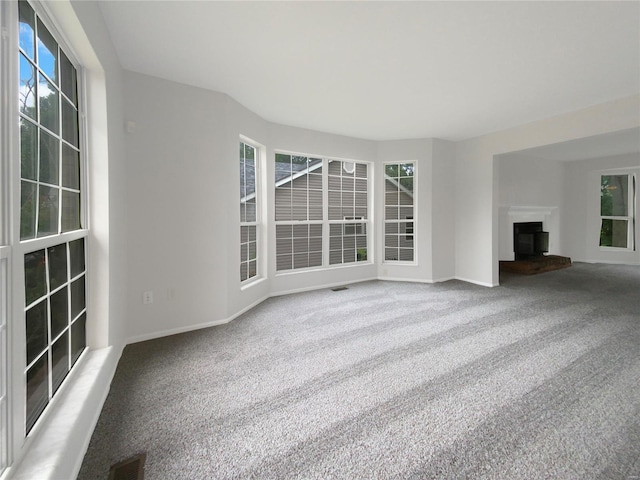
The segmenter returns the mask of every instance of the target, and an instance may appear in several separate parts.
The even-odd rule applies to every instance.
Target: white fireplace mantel
[[[513,261],[515,257],[513,245],[513,224],[524,222],[543,222],[543,230],[549,232],[549,254],[559,254],[560,235],[559,228],[559,211],[558,207],[538,206],[499,206],[499,260]]]

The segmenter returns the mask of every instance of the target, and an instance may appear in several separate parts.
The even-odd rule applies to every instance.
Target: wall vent
[[[144,476],[144,466],[146,458],[146,453],[142,453],[116,464],[112,465],[109,473],[108,480],[143,480]]]
[[[338,291],[346,290],[349,288],[345,286],[340,286],[338,287],[332,288],[331,290],[335,292]]]

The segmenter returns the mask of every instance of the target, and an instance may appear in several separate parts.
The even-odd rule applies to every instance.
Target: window
[[[368,209],[368,168],[367,164],[335,160],[329,160],[328,167],[328,207],[329,229],[329,261],[331,265],[336,264],[358,262],[367,260],[367,244],[366,225]]]
[[[607,247],[634,250],[634,218],[635,176],[631,174],[616,174],[614,175],[601,175],[600,190],[600,247]]]
[[[27,2],[21,1],[19,5],[19,86],[21,189],[20,239],[25,240],[81,229],[79,122],[77,84],[77,71],[49,31]]]
[[[26,381],[26,431],[29,432],[84,349],[85,345],[86,305],[85,282],[86,270],[84,238],[57,245],[26,254],[24,258],[25,280],[25,319],[27,367],[25,371]]]
[[[257,185],[258,181],[256,156],[258,152],[255,147],[241,141],[239,154],[240,162],[240,277],[241,283],[258,275],[258,257],[257,253],[258,241],[258,190]]]
[[[323,262],[322,234],[323,212],[323,159],[277,153],[275,157],[275,209],[276,231],[276,267],[277,271],[320,266]]]
[[[83,171],[80,130],[80,104],[78,71],[42,17],[25,1],[20,1],[18,7],[18,24],[19,89],[16,93],[18,105],[20,180],[20,204],[19,249],[24,276],[24,323],[26,358],[24,369],[24,434],[29,433],[86,347],[86,273],[85,250],[88,231],[84,229],[82,179]]]
[[[279,271],[367,261],[368,184],[368,164],[359,162],[336,160],[324,158],[277,153],[275,159],[276,269]]]
[[[413,162],[404,163],[388,163],[384,165],[385,173],[384,177],[385,189],[384,246],[384,261],[406,261],[411,262],[415,260],[414,247],[414,180],[415,166]]]

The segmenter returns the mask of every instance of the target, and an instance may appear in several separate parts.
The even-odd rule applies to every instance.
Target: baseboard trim
[[[430,279],[424,279],[406,278],[402,277],[384,276],[380,276],[376,279],[382,281],[401,282],[416,283],[429,284],[433,284],[437,282]]]
[[[458,280],[468,283],[491,288],[499,286],[499,284],[495,284],[486,282],[482,282],[462,277],[460,277],[456,276],[455,279]]]
[[[268,295],[262,297],[229,317],[208,322],[181,327],[131,337],[126,340],[126,344],[131,344],[177,334],[213,327],[229,323],[244,313],[250,310],[270,297]]]
[[[573,261],[575,262],[573,263],[579,262],[583,263],[596,264],[604,264],[619,265],[640,266],[640,262],[615,261],[608,260],[606,261],[602,260],[582,259],[578,259]]]
[[[377,280],[381,278],[374,276],[368,278],[360,279],[353,281],[343,281],[326,284],[287,290],[272,293],[269,297],[274,297],[310,291],[319,290],[338,287],[338,286],[351,285],[368,281]]]

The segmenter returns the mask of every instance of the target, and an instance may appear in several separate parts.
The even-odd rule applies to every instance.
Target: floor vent
[[[144,466],[147,454],[143,453],[111,466],[108,480],[143,480],[144,476]]]
[[[346,290],[349,288],[345,286],[340,286],[338,287],[332,288],[331,290],[335,292],[337,291],[341,291]]]

